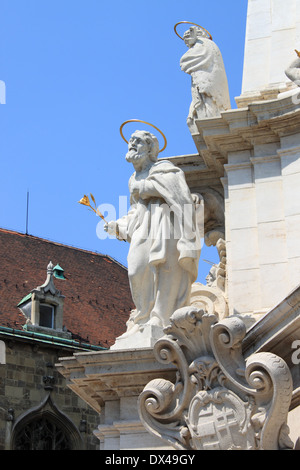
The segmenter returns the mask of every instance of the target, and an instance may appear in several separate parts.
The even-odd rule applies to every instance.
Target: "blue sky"
[[[111,204],[118,209],[120,196],[128,196],[128,181],[133,169],[124,159],[127,148],[119,133],[120,126],[124,120],[135,118],[153,123],[165,133],[169,144],[161,157],[197,153],[186,123],[186,118],[191,100],[190,77],[180,70],[179,61],[186,49],[185,44],[174,34],[173,27],[179,21],[186,20],[200,24],[209,30],[222,53],[227,73],[232,106],[236,107],[234,99],[241,91],[247,4],[246,0],[213,0],[209,2],[198,0],[134,0],[105,2],[98,0],[0,0],[1,21],[0,40],[0,79],[6,84],[6,105],[0,105],[1,138],[0,143],[0,227],[22,232],[26,230],[26,195],[29,190],[29,234],[77,247],[110,255],[126,266],[128,244],[111,239],[99,240],[96,231],[98,218],[76,202],[85,194],[92,192],[98,204]],[[204,281],[210,265],[203,260],[218,261],[214,250],[203,248],[199,270],[199,280]],[[130,133],[137,127],[123,130]]]

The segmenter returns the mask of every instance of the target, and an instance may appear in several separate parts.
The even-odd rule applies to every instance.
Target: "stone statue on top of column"
[[[133,165],[135,171],[129,179],[130,200],[131,206],[128,214],[118,220],[107,223],[104,229],[111,234],[117,234],[117,238],[127,240],[130,244],[128,259],[128,273],[132,296],[136,308],[132,313],[127,324],[127,331],[122,338],[130,336],[149,325],[162,329],[168,325],[170,316],[179,308],[189,304],[192,284],[197,278],[198,265],[201,243],[197,233],[195,202],[186,183],[183,171],[167,160],[158,160],[159,146],[157,138],[148,131],[135,131],[129,140],[126,160]]]
[[[213,41],[210,34],[203,28],[196,25],[189,28],[182,37],[177,33],[176,28],[180,23],[175,24],[175,32],[185,43],[188,47],[188,51],[181,57],[180,64],[182,70],[191,76],[192,88],[192,100],[187,121],[189,128],[193,126],[196,120],[220,116],[220,113],[231,108],[227,77],[221,53],[218,47]]]

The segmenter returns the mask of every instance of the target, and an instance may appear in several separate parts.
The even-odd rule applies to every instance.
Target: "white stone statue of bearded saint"
[[[200,242],[196,219],[195,202],[186,183],[184,173],[167,160],[158,160],[159,146],[157,138],[151,133],[144,131],[135,131],[128,142],[128,152],[125,159],[133,164],[135,171],[129,181],[131,207],[128,214],[118,220],[107,223],[104,229],[110,234],[117,234],[118,238],[127,240],[130,244],[128,256],[128,273],[132,296],[136,309],[132,311],[130,318],[127,324],[127,331],[122,337],[141,329],[145,324],[158,326],[162,328],[168,325],[170,316],[179,308],[189,305],[191,288],[192,283],[196,280],[200,253]]]
[[[205,36],[205,34],[199,27],[193,26],[183,34],[183,40],[189,49],[182,57],[180,61],[181,69],[186,73],[191,75],[192,83],[192,100],[187,121],[189,127],[194,125],[195,119],[200,119],[219,116],[221,112],[231,108],[227,77],[221,53],[218,47],[212,40]]]

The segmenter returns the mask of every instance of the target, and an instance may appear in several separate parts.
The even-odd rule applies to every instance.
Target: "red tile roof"
[[[44,283],[48,264],[51,260],[54,266],[58,263],[64,270],[66,280],[54,279],[55,285],[65,297],[63,318],[65,327],[73,334],[73,338],[92,344],[107,347],[112,345],[117,337],[126,330],[126,322],[133,307],[126,268],[108,256],[79,249],[16,232],[0,229],[0,325],[18,329],[22,329],[26,319],[17,306],[20,301],[33,289]]]

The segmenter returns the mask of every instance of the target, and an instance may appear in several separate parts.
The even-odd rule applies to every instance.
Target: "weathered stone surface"
[[[242,342],[246,335],[245,323],[237,317],[231,317],[218,322],[215,316],[195,308],[183,308],[173,314],[169,327],[165,329],[166,335],[156,343],[154,351],[158,361],[165,364],[172,363],[178,368],[175,384],[162,378],[150,381],[144,389],[139,399],[139,409],[142,422],[151,433],[170,443],[177,449],[218,450],[273,450],[293,448],[293,444],[288,435],[287,418],[292,396],[292,377],[288,366],[282,358],[270,352],[255,352],[245,360],[242,351]]]

